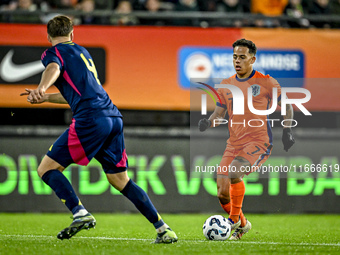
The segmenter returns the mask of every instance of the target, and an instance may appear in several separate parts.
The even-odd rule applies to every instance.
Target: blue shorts
[[[123,130],[123,122],[121,117],[101,117],[97,118],[93,118],[72,120],[72,124],[70,126],[56,141],[50,148],[47,155],[65,168],[72,163],[86,166],[92,158],[96,158],[101,164],[106,174],[107,173],[117,173],[125,171],[128,167],[128,163],[125,148]]]

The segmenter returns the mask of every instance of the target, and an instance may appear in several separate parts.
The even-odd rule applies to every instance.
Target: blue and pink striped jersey
[[[74,119],[80,118],[114,116],[122,117],[122,116],[118,109],[112,102],[108,95],[101,85],[94,63],[90,54],[84,47],[78,45],[71,41],[60,43],[48,49],[43,53],[41,58],[42,62],[45,67],[49,64],[53,62],[57,63],[60,66],[61,74],[54,84],[59,90],[70,106],[72,110]]]

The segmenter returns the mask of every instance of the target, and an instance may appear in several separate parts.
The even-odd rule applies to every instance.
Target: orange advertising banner
[[[277,29],[184,28],[166,27],[121,27],[99,26],[76,26],[75,31],[75,42],[89,49],[98,70],[99,78],[114,103],[121,109],[156,110],[190,110],[190,92],[187,82],[190,75],[213,75],[226,76],[232,73],[230,54],[232,44],[236,39],[244,38],[252,40],[257,44],[259,54],[263,48],[263,53],[258,59],[266,74],[270,74],[276,78],[274,67],[280,69],[276,74],[296,73],[300,79],[307,78],[336,78],[340,76],[338,70],[340,63],[340,50],[338,46],[340,39],[340,31],[334,30],[299,30]],[[26,98],[18,96],[26,88],[36,88],[42,69],[37,65],[43,50],[51,46],[47,42],[46,25],[28,25],[0,24],[0,107],[66,107],[52,104],[45,104],[34,106],[27,103]],[[308,81],[302,85],[312,93],[312,99],[305,106],[311,111],[340,111],[340,102],[337,98],[340,93],[340,86],[335,79],[320,79],[316,82]],[[30,75],[27,70],[29,63],[32,67]],[[277,58],[280,66],[276,63]]]
[[[303,51],[305,56],[305,83],[304,87],[310,91],[311,95],[311,100],[303,105],[310,111],[340,111],[340,102],[339,98],[340,92],[340,50],[339,46],[340,40],[340,30],[330,30],[326,29],[322,30],[314,29],[309,30],[289,29],[279,29],[275,30],[259,29],[242,29],[242,35],[246,38],[254,41],[259,48],[270,48],[299,49]]]

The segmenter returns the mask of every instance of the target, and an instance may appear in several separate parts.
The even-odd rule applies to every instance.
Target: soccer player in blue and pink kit
[[[53,45],[42,54],[42,62],[45,67],[39,86],[34,90],[28,89],[20,95],[27,95],[27,101],[33,104],[38,104],[46,102],[64,104],[69,104],[73,113],[72,124],[57,140],[49,149],[38,168],[38,173],[44,182],[51,187],[59,198],[73,214],[73,221],[70,226],[59,232],[57,236],[60,239],[69,239],[81,230],[91,228],[96,225],[96,220],[84,207],[67,179],[62,173],[65,168],[71,164],[87,165],[92,158],[96,158],[101,164],[110,184],[131,201],[136,207],[155,227],[157,234],[156,243],[173,243],[178,239],[174,231],[163,221],[146,193],[129,178],[127,174],[128,161],[124,143],[122,115],[102,87],[92,58],[86,49],[73,42],[73,23],[67,16],[57,16],[49,21],[47,25],[48,41]],[[60,93],[46,93],[47,88],[54,85],[59,89]]]

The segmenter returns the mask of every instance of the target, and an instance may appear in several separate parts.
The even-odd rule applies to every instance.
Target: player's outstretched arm
[[[211,127],[215,127],[219,125],[220,124],[215,123],[215,120],[219,119],[223,119],[225,116],[227,111],[228,110],[222,107],[216,106],[214,111],[212,115],[207,119],[205,118],[200,120],[198,124],[199,130],[202,132],[206,130]]]
[[[33,101],[33,99],[31,95],[31,92],[34,90],[28,89],[24,89],[27,91],[22,93],[21,92],[20,96],[24,96],[27,95],[27,101],[31,103],[32,104],[40,104],[46,102],[62,104],[68,104],[68,103],[62,95],[61,93],[45,93],[43,97],[39,98],[41,99],[37,101]]]
[[[55,103],[60,104],[68,104],[68,103],[62,95],[61,93],[47,93],[49,94],[45,94],[45,102]]]
[[[56,81],[60,74],[60,69],[58,64],[53,62],[48,65],[42,75],[41,80],[37,88],[33,90],[31,89],[24,89],[27,91],[19,95],[22,96],[27,95],[27,101],[31,103],[32,104],[39,104],[44,102],[61,103],[67,103],[60,93],[51,94],[47,94],[45,93],[48,88]]]
[[[60,69],[58,64],[54,62],[53,62],[49,64],[48,64],[45,70],[42,75],[41,80],[37,89],[31,91],[30,95],[31,95],[33,103],[41,101],[41,100],[44,96],[47,89],[55,83],[60,74]]]
[[[294,114],[292,105],[288,104],[286,106],[286,115],[283,116],[283,117],[285,121],[285,126],[289,126],[288,127],[284,127],[283,130],[282,141],[284,146],[284,150],[287,152],[292,147],[295,142],[290,126],[292,126],[292,121]]]

